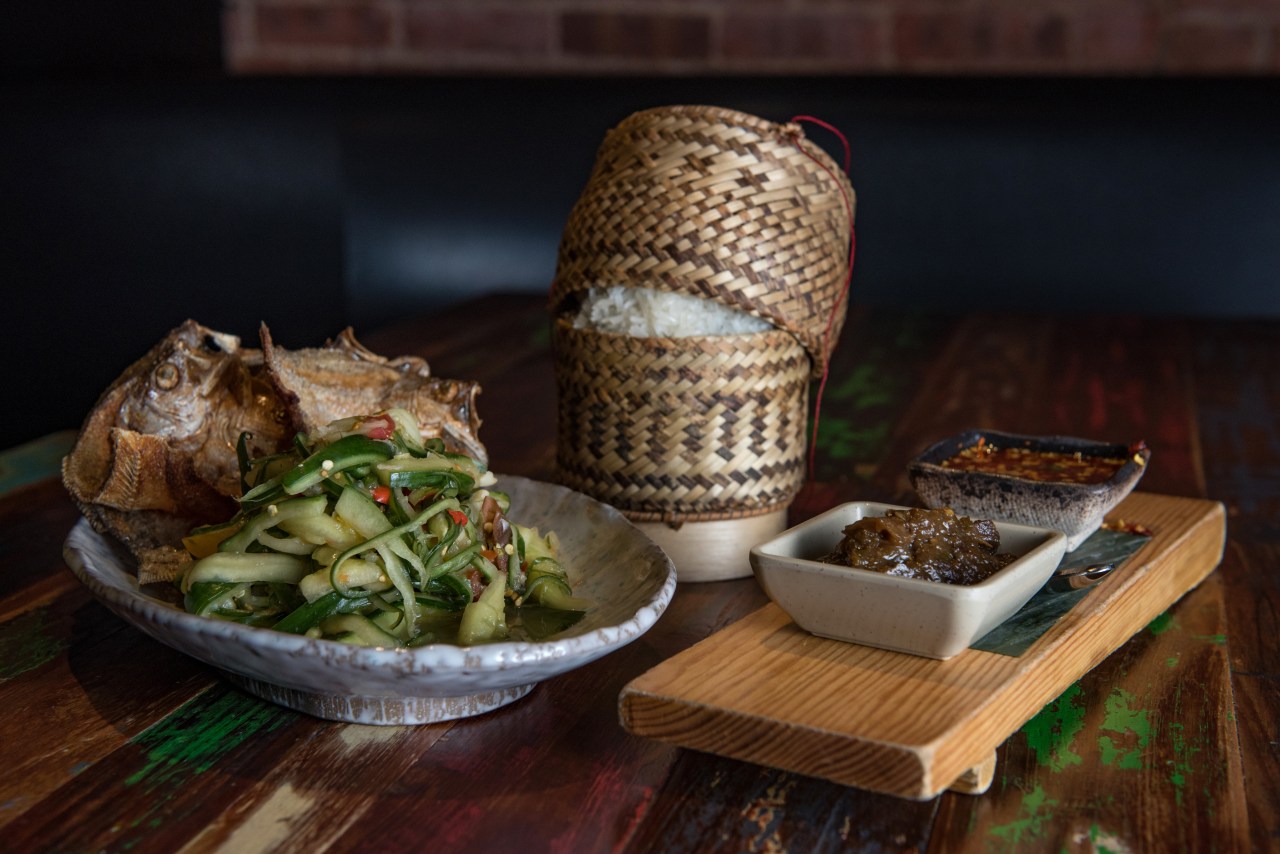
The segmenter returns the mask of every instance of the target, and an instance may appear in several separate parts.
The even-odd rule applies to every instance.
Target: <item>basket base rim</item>
[[[786,501],[757,507],[747,507],[724,510],[694,511],[655,511],[633,510],[615,505],[632,523],[661,523],[673,529],[678,529],[686,523],[701,523],[737,520],[767,515],[786,510],[791,501]]]
[[[750,548],[781,533],[787,526],[788,506],[769,507],[766,512],[752,515],[687,522],[675,528],[663,521],[631,521],[664,551],[676,566],[677,582],[711,582],[745,578],[753,575],[749,557]]]

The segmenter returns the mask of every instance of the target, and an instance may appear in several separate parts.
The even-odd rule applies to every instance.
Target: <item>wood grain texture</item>
[[[1049,704],[1008,741],[986,807],[976,813],[977,822],[946,829],[945,838],[973,840],[958,850],[986,850],[995,845],[1017,848],[1029,844],[1057,850],[1117,850],[1248,851],[1242,777],[1232,729],[1221,724],[1231,717],[1222,628],[1221,577],[1215,573],[1108,659],[1113,666],[1092,671]]]
[[[239,693],[208,668],[131,631],[88,597],[62,563],[61,544],[77,515],[57,481],[47,478],[0,497],[0,753],[10,771],[0,783],[0,848],[29,851],[350,851],[386,848],[563,851],[925,851],[1272,850],[1280,839],[1279,730],[1280,492],[1277,323],[1097,316],[1024,317],[986,312],[951,316],[893,313],[854,305],[834,357],[819,430],[815,473],[792,508],[793,522],[845,500],[911,501],[905,460],[945,433],[976,426],[1148,441],[1155,454],[1142,491],[1225,503],[1229,539],[1221,568],[1081,677],[1070,679],[996,749],[997,764],[987,793],[908,800],[631,735],[617,723],[622,686],[768,604],[754,579],[681,585],[668,611],[645,636],[604,659],[540,685],[527,698],[493,714],[432,727],[374,730],[313,720]],[[376,331],[356,330],[379,353],[425,355],[437,375],[479,379],[482,434],[497,470],[549,480],[554,474],[555,391],[545,299],[496,294]]]
[[[1226,633],[1243,771],[1251,796],[1248,803],[1251,848],[1259,851],[1280,849],[1280,789],[1262,783],[1280,779],[1280,606],[1280,470],[1280,374],[1275,370],[1278,332],[1272,323],[1245,322],[1210,326],[1195,337],[1190,355],[1207,489],[1226,502],[1232,534],[1223,566]]]
[[[1120,317],[1059,318],[1047,326],[1024,327],[1015,317],[966,317],[966,338],[985,325],[1002,326],[990,335],[999,353],[1002,338],[1025,350],[1025,328],[1047,330],[1051,337],[1039,370],[1014,380],[1013,393],[1026,407],[1012,408],[998,423],[1019,423],[1030,432],[1108,437],[1120,440],[1146,439],[1159,453],[1141,488],[1176,495],[1202,496],[1206,494],[1198,434],[1196,386],[1189,372],[1191,342],[1202,325],[1179,319],[1142,320]],[[1088,702],[1105,702],[1111,688],[1158,703],[1174,701],[1176,688],[1166,679],[1152,685],[1137,683],[1119,654],[1104,659],[1085,679],[1070,688],[1000,748],[1000,769],[1020,768],[1014,777],[1001,776],[979,805],[958,804],[943,814],[954,818],[939,823],[934,839],[944,850],[987,850],[991,846],[1047,849],[1092,850],[1099,846],[1118,850],[1168,847],[1134,835],[1124,814],[1146,811],[1145,799],[1159,800],[1169,793],[1165,770],[1153,761],[1125,769],[1125,796],[1116,800],[1098,796],[1098,781],[1107,771],[1096,751],[1084,762],[1019,763],[1019,752],[1030,738],[1060,737],[1070,740],[1076,716],[1084,713],[1081,686],[1105,686],[1087,696]],[[1207,767],[1232,767],[1238,757],[1228,738],[1236,726],[1229,713],[1229,688],[1220,679],[1209,685],[1228,694],[1215,697],[1196,729],[1216,736],[1197,741],[1197,759]],[[1165,839],[1205,840],[1198,818],[1178,814]],[[1237,834],[1241,825],[1238,812],[1205,807],[1220,823],[1206,838],[1215,840]],[[1205,790],[1200,802],[1220,804],[1223,790]],[[1109,778],[1103,791],[1110,791],[1121,780]],[[988,821],[991,814],[1004,816],[1004,822]],[[916,425],[903,425],[906,433],[918,431]],[[985,830],[981,835],[969,833],[974,826]]]

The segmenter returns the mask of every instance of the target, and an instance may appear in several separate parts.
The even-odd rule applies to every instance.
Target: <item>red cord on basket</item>
[[[807,122],[815,124],[831,132],[837,136],[843,145],[844,155],[843,168],[847,174],[851,166],[851,150],[849,142],[843,133],[836,127],[818,118],[806,115],[798,115],[791,119],[792,123]]]
[[[804,147],[798,145],[801,151],[828,174],[840,189],[849,218],[850,226],[849,256],[845,280],[827,322],[823,338],[823,365],[814,407],[814,421],[809,451],[808,468],[809,480],[813,480],[815,476],[815,462],[819,423],[822,400],[829,375],[830,339],[835,319],[843,304],[850,289],[855,255],[856,237],[852,204],[845,186],[826,164]],[[850,168],[851,152],[847,137],[833,125],[811,116],[799,115],[792,118],[792,123],[808,122],[819,126],[835,134],[842,143],[844,151],[844,170],[847,175]]]

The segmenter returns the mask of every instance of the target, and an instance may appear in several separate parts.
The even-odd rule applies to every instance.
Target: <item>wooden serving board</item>
[[[625,686],[619,700],[621,723],[628,732],[682,746],[902,797],[923,800],[948,790],[984,792],[993,778],[996,748],[1036,713],[1205,578],[1220,562],[1225,544],[1225,510],[1218,502],[1136,493],[1125,500],[1111,516],[1149,528],[1154,536],[1131,558],[1090,591],[1019,657],[971,649],[949,660],[939,661],[821,638],[800,629],[773,603],[658,665]]]

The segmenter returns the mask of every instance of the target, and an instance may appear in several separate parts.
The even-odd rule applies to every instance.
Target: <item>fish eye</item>
[[[164,390],[170,390],[177,386],[180,380],[180,372],[176,366],[169,362],[163,362],[154,371],[153,378],[157,386]]]

